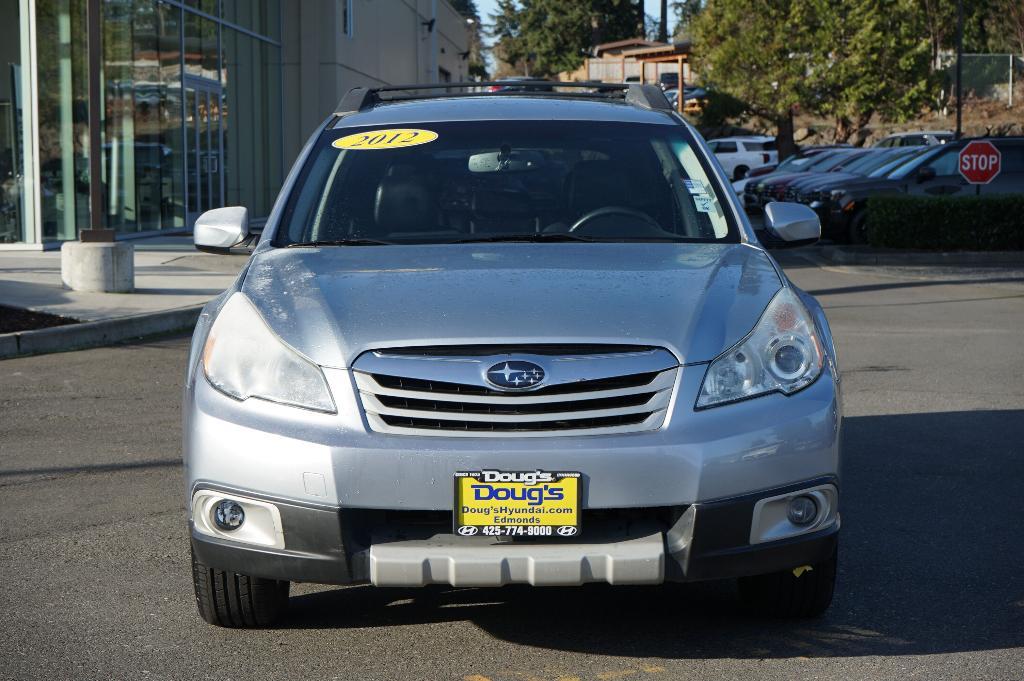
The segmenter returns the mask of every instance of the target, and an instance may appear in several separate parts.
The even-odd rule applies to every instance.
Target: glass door
[[[222,124],[223,92],[219,83],[200,78],[185,78],[184,114],[185,156],[187,222],[190,228],[201,213],[223,205],[223,135]]]

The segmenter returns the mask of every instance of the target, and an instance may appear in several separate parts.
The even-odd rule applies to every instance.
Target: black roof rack
[[[658,86],[628,83],[577,82],[538,80],[493,81],[399,85],[374,88],[357,87],[350,90],[341,100],[335,110],[335,115],[342,116],[371,108],[381,103],[451,97],[496,96],[517,96],[616,100],[650,109],[670,111],[674,109]],[[499,86],[507,89],[495,91],[478,89]]]

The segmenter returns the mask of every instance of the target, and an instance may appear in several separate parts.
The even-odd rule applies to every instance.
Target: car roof
[[[776,139],[772,136],[756,135],[749,135],[747,136],[733,136],[716,138],[708,141],[754,141],[752,142],[769,141]]]
[[[334,125],[335,129],[363,126],[502,120],[559,120],[679,125],[679,121],[663,110],[648,109],[621,101],[606,101],[554,96],[547,94],[543,96],[506,96],[495,94],[494,96],[450,97],[382,102],[368,108],[342,116]]]
[[[953,135],[954,133],[950,131],[934,130],[923,130],[921,131],[907,131],[895,133],[888,135],[888,138],[896,138],[917,135]]]

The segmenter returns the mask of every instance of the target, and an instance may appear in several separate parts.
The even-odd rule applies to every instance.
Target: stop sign
[[[998,175],[1001,169],[1001,153],[992,143],[985,141],[971,141],[959,152],[958,166],[960,174],[971,184],[987,184]]]

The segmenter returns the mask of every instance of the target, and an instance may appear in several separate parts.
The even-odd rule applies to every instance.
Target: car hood
[[[876,178],[868,177],[863,177],[836,184],[836,189],[840,189],[849,194],[858,194],[871,193],[877,191],[898,191],[903,183],[901,180],[895,180],[883,177]]]
[[[767,187],[774,186],[783,183],[787,183],[807,176],[808,171],[799,171],[801,172],[770,174],[758,179],[758,184],[763,184]]]
[[[545,343],[614,343],[665,346],[684,363],[707,362],[741,339],[752,329],[769,301],[783,284],[771,261],[761,249],[741,244],[544,244],[510,243],[496,244],[325,247],[257,250],[241,287],[279,337],[320,365],[346,368],[364,351],[381,348],[426,345]]]
[[[863,178],[864,176],[853,173],[833,172],[828,173],[814,174],[806,178],[793,182],[790,186],[800,190],[805,190],[816,189],[851,181]]]

